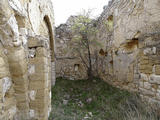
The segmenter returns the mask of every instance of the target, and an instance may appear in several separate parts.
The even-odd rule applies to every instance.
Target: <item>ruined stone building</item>
[[[103,71],[100,75],[101,78],[107,82],[122,89],[125,89],[131,91],[135,91],[140,93],[141,97],[148,100],[150,102],[160,102],[160,0],[113,0],[109,2],[108,6],[105,6],[103,12],[97,21],[97,40],[101,42],[105,46],[101,50],[106,54],[100,54],[99,56],[103,57],[104,61],[103,66]],[[66,24],[62,25],[56,29],[57,33],[56,38],[57,52],[56,54],[64,56],[64,52],[61,48],[66,46],[69,40],[68,33],[69,26],[68,21]],[[71,66],[66,68],[76,70],[75,67],[76,62],[72,62],[68,60],[68,64],[65,59],[65,65],[69,65]],[[60,70],[57,68],[56,72],[65,71],[69,70],[62,70],[64,66],[61,66],[62,69]],[[68,50],[65,55],[72,57]],[[72,76],[76,76],[75,72],[71,72]],[[63,32],[59,32],[64,26]],[[68,34],[66,37],[64,33]],[[62,58],[60,62],[63,62]]]
[[[98,21],[98,26],[99,32],[97,35],[99,40],[103,42],[106,46],[105,49],[108,54],[105,58],[106,64],[106,68],[105,73],[102,74],[102,78],[109,83],[119,87],[125,89],[132,91],[138,91],[142,97],[150,101],[159,102],[160,100],[160,88],[159,84],[160,80],[160,63],[159,59],[160,37],[160,0],[118,0],[112,0],[109,5],[104,8],[104,11]]]
[[[54,77],[55,77],[53,69],[54,65],[54,23],[53,8],[52,4],[50,0],[0,0],[0,120],[32,120],[30,119],[39,120],[47,120],[51,110],[51,77],[54,83]]]
[[[65,24],[62,24],[56,28],[55,32],[56,32],[56,65],[56,77],[63,77],[67,78],[71,80],[78,79],[82,79],[86,78],[86,74],[83,67],[82,68],[81,60],[77,57],[79,56],[74,55],[75,53],[72,49],[70,44],[72,41],[73,34],[72,33],[72,28],[76,20],[77,20],[77,16],[70,16]]]
[[[0,0],[0,120],[47,120],[51,110],[51,83],[53,86],[55,80],[54,51],[55,47],[54,32],[54,21],[53,8],[51,0]],[[160,102],[160,0],[111,0],[108,5],[104,7],[104,11],[97,20],[96,25],[98,31],[95,38],[105,46],[99,49],[103,54],[98,54],[104,61],[102,65],[103,72],[100,73],[100,77],[107,82],[119,88],[140,93],[141,97],[146,99],[150,102]],[[64,76],[72,79],[85,78],[87,74],[83,72],[83,67],[79,58],[75,57],[74,53],[66,49],[69,42],[72,38],[71,27],[74,22],[73,15],[67,23],[60,26],[56,29],[56,42],[57,50],[56,54],[57,60],[57,66],[56,71],[58,76]]]

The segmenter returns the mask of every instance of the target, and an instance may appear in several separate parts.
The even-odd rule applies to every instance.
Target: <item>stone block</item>
[[[147,65],[140,65],[140,68],[138,68],[142,71],[145,70],[146,66]]]
[[[16,102],[12,96],[11,98],[9,98],[5,99],[5,101],[3,105],[3,110],[6,111],[13,107],[14,105],[15,107]]]
[[[46,40],[44,39],[46,39],[45,37],[42,41],[42,38],[37,36],[35,37],[31,37],[31,35],[28,39],[28,46],[29,48],[42,47],[48,48],[48,45]]]
[[[140,68],[140,72],[147,74],[149,74],[153,73],[153,66],[151,65],[141,65]]]
[[[9,114],[9,119],[11,119],[12,120],[14,115],[16,114],[17,110],[16,105],[13,106],[8,110]]]
[[[22,42],[22,44],[24,47],[27,46],[27,38],[23,36],[20,36],[20,38]]]
[[[139,82],[139,87],[142,88],[144,88],[144,82],[142,81]]]
[[[157,84],[152,84],[152,88],[154,92],[155,91],[157,90],[159,85]]]
[[[35,38],[34,40],[34,37],[30,37],[28,40],[28,47],[33,48],[33,47],[37,47],[38,46],[38,42]]]
[[[28,34],[28,32],[26,28],[20,28],[19,30],[20,34],[24,36]]]
[[[152,47],[154,48],[145,48],[143,52],[145,54],[143,55],[151,54],[149,55],[153,54],[156,54],[156,47]]]
[[[28,101],[25,101],[21,102],[16,102],[18,103],[17,106],[18,109],[23,111],[27,111],[29,108],[29,106]],[[23,98],[20,99],[25,100]]]
[[[17,94],[25,94],[23,93],[27,92],[28,88],[28,86],[24,84],[22,85],[16,85],[15,84],[14,89]]]
[[[12,75],[15,76],[23,76],[27,71],[27,63],[26,65],[27,61],[25,59],[20,61],[10,63],[10,70]]]
[[[35,73],[49,73],[49,66],[44,64],[37,64],[33,65],[35,66]]]
[[[31,63],[28,67],[28,73],[30,74],[34,74],[35,72],[35,65],[31,65]]]
[[[142,80],[144,81],[148,81],[149,79],[149,77],[145,74],[141,73],[140,75]]]
[[[160,56],[158,55],[153,55],[149,57],[149,63],[152,63],[158,65],[156,64],[160,64]]]
[[[142,55],[140,59],[143,60],[149,60],[149,57],[146,55]]]
[[[44,99],[48,94],[48,89],[44,88],[46,89],[37,90],[36,100],[37,99]]]
[[[33,118],[35,117],[35,110],[31,109],[30,108],[29,113],[30,117]]]
[[[48,65],[48,58],[46,57],[36,57],[34,58],[30,58],[29,60],[29,64],[40,64],[38,65],[42,64],[45,65],[43,64]]]
[[[149,60],[142,59],[140,62],[141,65],[145,65],[149,63]]]
[[[3,90],[2,86],[3,88],[3,81],[4,80],[0,79],[0,93],[2,93],[2,88]]]
[[[47,79],[48,73],[42,73],[44,72],[41,73],[37,73],[29,75],[29,78],[30,82],[33,81],[46,81]]]
[[[25,103],[29,100],[28,99],[27,97],[28,97],[27,93],[20,94],[19,92],[19,94],[15,94],[16,101],[19,103]]]
[[[9,63],[22,61],[26,58],[26,54],[25,53],[24,48],[19,48],[15,49],[11,49],[7,52],[10,53],[8,55],[8,59]]]
[[[134,74],[134,79],[135,81],[140,79],[140,75],[138,74]]]
[[[44,109],[46,104],[44,100],[42,99],[37,99],[39,100],[30,101],[29,105],[31,109]]]
[[[152,89],[151,88],[151,84],[148,82],[144,82],[144,88],[148,90]]]
[[[3,94],[5,95],[6,92],[11,88],[12,82],[10,78],[8,77],[4,77],[2,80],[2,87],[3,85],[2,90]]]
[[[46,51],[48,50],[43,47],[38,47],[36,50],[36,56],[39,57],[48,57],[50,51]]]
[[[30,100],[33,100],[34,101],[36,97],[37,91],[36,90],[32,90],[28,92],[30,93],[29,94]]]
[[[155,97],[153,96],[155,96],[155,93],[150,90],[144,89],[145,88],[141,88],[139,89],[141,93],[145,96]]]
[[[0,67],[4,66],[5,64],[5,62],[3,58],[1,56],[0,59]]]
[[[149,82],[152,84],[160,84],[160,76],[158,75],[156,75],[152,74],[149,79]]]
[[[21,86],[22,85],[27,85],[29,81],[28,79],[28,75],[26,74],[22,75],[24,76],[14,76],[12,77],[15,85]]]
[[[155,73],[156,75],[160,75],[160,65],[155,65]]]
[[[30,81],[29,85],[29,89],[31,90],[35,89],[33,90],[38,90],[46,88],[46,81],[44,80],[40,81]]]
[[[160,99],[160,90],[157,90],[156,97],[159,101]]]
[[[0,67],[0,78],[1,78],[5,77],[9,75],[9,69],[6,68],[6,66],[2,66],[4,67]]]
[[[156,54],[157,53],[157,49],[158,48],[154,47],[152,49],[153,54]]]
[[[50,72],[49,67],[48,65],[40,64],[35,64],[31,65],[30,63],[28,71],[30,75],[34,74],[37,73],[35,74],[44,73],[49,73]]]

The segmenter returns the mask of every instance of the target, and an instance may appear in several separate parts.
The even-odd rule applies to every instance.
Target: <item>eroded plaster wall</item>
[[[51,110],[51,70],[53,74],[55,72],[51,69],[51,65],[54,61],[54,23],[53,8],[52,4],[50,0],[40,0],[42,1],[34,0],[1,0],[0,3],[0,67],[0,120],[20,120],[24,119],[28,120],[32,119],[43,120],[47,120]],[[52,77],[54,80],[55,75]]]

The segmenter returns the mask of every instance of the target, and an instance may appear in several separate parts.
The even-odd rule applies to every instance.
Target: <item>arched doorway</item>
[[[49,39],[51,54],[51,61],[54,62],[54,39],[52,26],[49,18],[48,15],[45,15],[44,18],[44,20],[47,26],[49,34]]]

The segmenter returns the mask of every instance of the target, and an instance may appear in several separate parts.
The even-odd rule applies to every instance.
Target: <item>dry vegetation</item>
[[[94,79],[93,81],[85,80],[72,81],[60,78],[58,79],[57,80],[56,85],[52,90],[53,95],[52,98],[52,112],[49,120],[159,120],[160,118],[158,114],[158,106],[151,106],[143,102],[142,101],[138,95],[132,94],[126,91],[121,90],[113,87],[102,81],[98,79]]]

